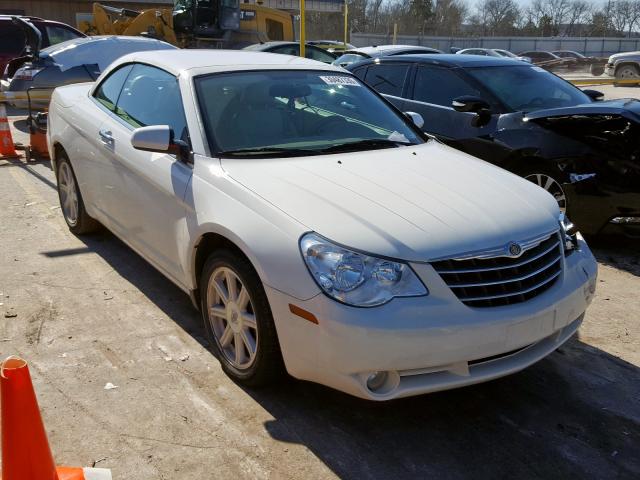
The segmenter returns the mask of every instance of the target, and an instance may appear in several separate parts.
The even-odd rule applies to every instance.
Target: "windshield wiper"
[[[257,148],[247,148],[218,152],[221,157],[245,156],[249,157],[256,156],[281,157],[317,155],[319,152],[318,150],[294,148],[272,147],[259,147]]]
[[[348,151],[355,151],[373,149],[394,148],[399,146],[414,145],[414,143],[408,142],[397,141],[386,139],[366,139],[363,140],[338,144],[325,148],[320,151],[324,153]]]

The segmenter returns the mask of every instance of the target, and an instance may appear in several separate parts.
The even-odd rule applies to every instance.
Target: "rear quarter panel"
[[[89,182],[91,169],[95,159],[95,145],[92,140],[97,138],[97,133],[101,124],[100,114],[103,114],[87,95],[93,83],[84,83],[56,88],[53,93],[49,113],[48,138],[49,152],[52,159],[52,166],[57,175],[57,159],[56,154],[59,148],[63,148],[71,163],[79,185],[89,214],[94,215],[93,207],[95,203],[95,193]]]

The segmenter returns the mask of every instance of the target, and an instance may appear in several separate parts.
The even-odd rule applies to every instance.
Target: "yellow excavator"
[[[256,43],[278,40],[295,41],[294,18],[290,13],[256,4],[239,3],[238,0],[175,0],[173,8],[141,10],[141,11],[115,7],[94,3],[91,18],[78,21],[78,29],[89,35],[141,35],[159,39],[183,48],[239,48]]]

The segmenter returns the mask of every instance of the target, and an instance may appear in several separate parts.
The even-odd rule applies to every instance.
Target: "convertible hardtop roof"
[[[421,54],[409,54],[405,55],[383,57],[375,60],[376,63],[401,62],[432,64],[454,68],[459,67],[463,68],[470,67],[487,67],[510,66],[525,66],[532,67],[533,65],[514,59],[503,57],[488,57],[476,55],[456,54],[441,54],[437,55]],[[349,67],[361,66],[368,63],[373,63],[373,60],[366,60],[353,65]]]
[[[178,50],[149,51],[133,53],[122,57],[111,65],[110,70],[116,66],[125,63],[137,62],[149,64],[165,70],[177,76],[182,72],[197,69],[199,74],[205,73],[206,69],[212,72],[264,69],[308,68],[314,70],[327,70],[345,73],[342,68],[304,58],[286,55],[256,51],[236,50],[176,49]]]

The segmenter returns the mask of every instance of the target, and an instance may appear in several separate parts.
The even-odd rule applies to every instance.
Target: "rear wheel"
[[[100,224],[94,219],[87,214],[85,207],[73,169],[66,155],[62,152],[57,159],[57,186],[61,209],[65,220],[70,231],[77,235],[87,234],[95,231],[99,228]]]
[[[262,283],[250,263],[243,256],[228,250],[222,250],[212,254],[208,259],[203,269],[200,285],[203,318],[210,345],[218,358],[224,371],[232,378],[248,386],[260,386],[273,382],[283,373],[283,364],[273,318]]]
[[[555,198],[561,211],[566,213],[567,209],[567,198],[561,182],[557,177],[557,175],[542,169],[535,169],[529,173],[523,175],[524,178],[546,190]]]

